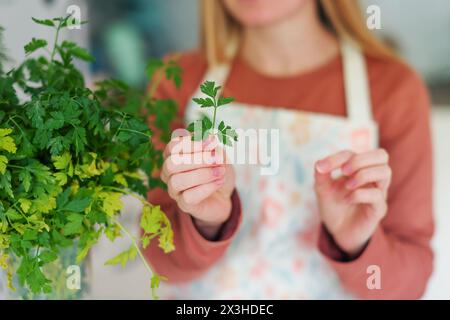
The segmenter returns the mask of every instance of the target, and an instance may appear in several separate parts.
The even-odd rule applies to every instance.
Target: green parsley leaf
[[[69,221],[64,227],[63,232],[66,236],[75,234],[80,233],[81,230],[84,217],[80,214],[73,213],[69,215],[68,214],[67,220]]]
[[[135,259],[137,255],[137,250],[135,246],[131,245],[128,250],[125,251],[110,259],[105,262],[105,265],[114,265],[121,264],[123,268],[125,267],[128,262]]]
[[[72,212],[82,212],[88,207],[92,200],[91,198],[82,198],[84,199],[79,199],[73,200],[67,203],[62,209],[62,210]]]
[[[32,38],[32,41],[26,45],[24,47],[25,53],[28,55],[39,49],[47,46],[47,41],[43,39],[40,39]]]
[[[35,23],[47,26],[54,27],[55,25],[53,21],[49,19],[39,19],[32,17],[32,19]]]
[[[216,131],[216,123],[217,109],[221,106],[231,103],[234,99],[230,97],[224,97],[222,96],[217,99],[217,95],[221,87],[215,85],[215,83],[211,81],[205,81],[201,86],[201,92],[207,95],[209,98],[193,98],[193,101],[197,103],[201,108],[213,107],[214,109],[212,122],[208,117],[204,116],[201,120],[197,120],[189,124],[187,128],[192,134],[192,140],[197,141],[204,140],[209,137],[211,132],[216,135],[221,143],[228,146],[232,146],[233,142],[239,140],[236,131],[222,121],[219,124],[219,125]]]

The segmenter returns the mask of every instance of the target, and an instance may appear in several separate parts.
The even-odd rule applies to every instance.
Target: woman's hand
[[[382,149],[359,154],[349,151],[343,151],[325,158],[317,162],[315,168],[315,189],[318,201],[320,215],[323,223],[332,236],[337,245],[352,258],[359,255],[374,232],[380,221],[385,215],[387,211],[387,193],[391,180],[391,169],[388,164],[388,153]],[[331,173],[340,168],[343,175],[333,180]]]
[[[199,232],[208,239],[214,239],[222,224],[229,218],[231,211],[231,195],[235,185],[235,174],[232,166],[226,163],[223,150],[217,147],[217,142],[213,136],[204,141],[192,141],[190,136],[172,138],[164,152],[164,161],[161,178],[167,185],[170,197],[176,201],[180,209],[192,216]]]

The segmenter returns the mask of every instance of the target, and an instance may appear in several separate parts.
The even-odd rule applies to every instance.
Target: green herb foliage
[[[213,117],[212,121],[206,116],[199,120],[197,120],[189,125],[187,129],[193,133],[191,140],[198,141],[206,139],[210,134],[216,135],[220,142],[225,145],[232,146],[233,142],[238,140],[238,136],[235,130],[230,126],[221,121],[216,129],[216,117],[218,108],[230,103],[235,100],[230,97],[217,96],[221,88],[222,87],[216,85],[214,81],[205,81],[200,87],[201,92],[205,94],[206,98],[193,98],[193,101],[198,104],[202,108],[213,108]]]
[[[103,233],[112,241],[122,235],[129,236],[132,241],[131,248],[105,263],[126,265],[128,260],[140,257],[152,276],[149,286],[154,290],[160,281],[159,275],[153,273],[142,254],[141,247],[146,248],[152,239],[157,238],[160,247],[165,253],[174,250],[172,230],[168,219],[158,206],[153,206],[145,200],[147,189],[163,184],[153,176],[162,163],[162,153],[155,149],[150,140],[152,133],[145,121],[139,116],[138,107],[143,104],[148,112],[141,116],[153,115],[153,126],[168,136],[169,123],[176,107],[174,102],[157,100],[150,95],[138,96],[119,80],[105,80],[98,84],[98,89],[94,91],[86,87],[82,75],[73,64],[74,59],[89,61],[94,60],[88,51],[69,41],[59,42],[59,33],[67,24],[69,17],[43,20],[32,18],[38,24],[55,29],[55,39],[50,49],[46,40],[33,38],[25,47],[27,58],[16,68],[7,73],[0,72],[0,267],[8,272],[8,285],[12,288],[12,275],[17,274],[21,284],[35,294],[51,292],[52,284],[42,271],[42,267],[56,259],[61,249],[78,243],[77,261],[83,260]],[[117,218],[123,206],[121,196],[131,194],[139,198],[144,206],[141,223],[144,233],[142,239],[135,239],[120,223]],[[173,62],[160,62],[147,69],[151,76],[159,70],[179,86],[181,79],[181,69]],[[15,270],[10,262],[19,258],[20,266]]]

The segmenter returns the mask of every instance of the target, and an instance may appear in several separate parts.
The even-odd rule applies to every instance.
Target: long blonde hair
[[[359,6],[357,0],[317,0],[321,21],[339,37],[348,37],[357,43],[363,50],[367,54],[372,56],[394,58],[395,56],[391,49],[378,39],[374,35],[366,26]],[[221,0],[201,0],[201,10],[200,38],[201,49],[207,58],[208,65],[215,65],[226,61],[231,58],[231,54],[228,50],[231,44],[237,45],[241,33],[239,24],[227,13]]]

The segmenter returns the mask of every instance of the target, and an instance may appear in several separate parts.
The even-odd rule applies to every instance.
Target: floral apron
[[[260,166],[252,164],[235,165],[237,179],[236,183],[242,204],[243,222],[236,236],[224,256],[200,278],[186,284],[176,285],[163,285],[162,292],[164,298],[213,299],[343,299],[353,297],[343,289],[337,276],[317,249],[317,240],[320,223],[314,190],[314,164],[319,159],[345,149],[361,152],[375,148],[378,140],[377,126],[372,118],[365,61],[360,49],[347,39],[341,42],[347,113],[348,117],[342,117],[263,106],[235,103],[220,110],[218,119],[238,129],[279,129],[279,169],[275,175],[262,175]],[[230,68],[226,65],[208,70],[204,80],[212,80],[219,84],[225,84]],[[186,110],[186,123],[201,118],[204,111],[191,103]],[[193,96],[203,96],[199,91]]]

